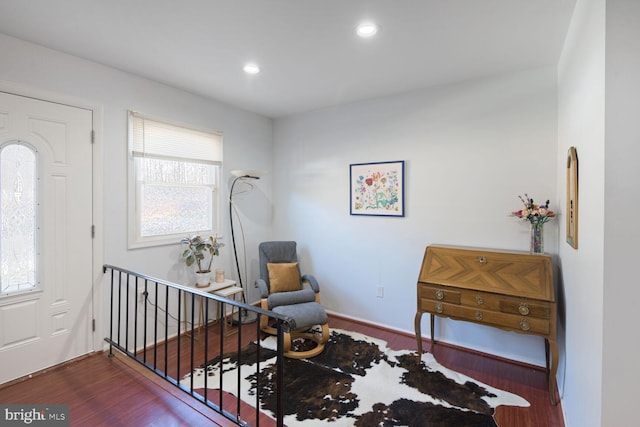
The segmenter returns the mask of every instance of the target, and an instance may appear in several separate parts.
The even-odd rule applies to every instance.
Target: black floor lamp
[[[230,173],[235,177],[231,185],[229,196],[229,213],[231,234],[234,257],[237,271],[239,285],[243,290],[243,302],[247,304],[246,295],[247,290],[243,283],[236,245],[233,215],[234,208],[233,204],[234,188],[238,181],[246,183],[250,185],[249,192],[253,187],[253,185],[247,181],[258,180],[263,173],[260,171],[235,170]],[[250,312],[243,308],[234,318],[234,322],[242,324],[251,323],[257,321],[257,316],[254,312]]]

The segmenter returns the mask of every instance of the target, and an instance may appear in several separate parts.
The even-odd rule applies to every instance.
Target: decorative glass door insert
[[[36,274],[36,253],[37,173],[36,154],[33,149],[19,142],[10,142],[0,149],[0,200],[1,204],[0,211],[1,230],[0,245],[0,294],[6,294],[31,290],[37,287]]]

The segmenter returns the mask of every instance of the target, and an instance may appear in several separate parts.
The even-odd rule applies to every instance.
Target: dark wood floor
[[[71,426],[199,426],[203,425],[228,427],[234,424],[198,402],[183,392],[165,384],[135,362],[128,361],[123,357],[109,357],[104,353],[98,353],[36,375],[30,379],[15,382],[7,386],[0,386],[0,403],[45,404],[69,404]],[[425,340],[423,350],[432,352],[441,364],[492,386],[518,394],[530,402],[532,406],[525,408],[500,406],[496,412],[495,419],[500,427],[563,427],[560,404],[553,406],[549,403],[546,372],[538,368],[516,364],[442,344],[432,347],[430,342]],[[417,346],[414,337],[333,316],[329,319],[331,327],[359,332],[385,340],[392,349],[416,350]],[[244,325],[243,330],[243,341],[255,339],[255,325]],[[237,345],[237,334],[225,339],[225,346],[230,350]],[[180,361],[181,371],[188,370],[189,361]],[[156,354],[161,362],[164,358],[163,354]],[[269,425],[265,421],[261,416],[261,425]],[[169,366],[173,366],[173,359],[169,357]]]

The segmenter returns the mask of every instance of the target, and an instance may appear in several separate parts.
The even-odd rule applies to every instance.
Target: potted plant
[[[214,256],[219,256],[219,248],[223,246],[223,243],[218,241],[213,235],[205,239],[198,235],[184,238],[180,241],[187,246],[180,256],[185,262],[188,267],[192,266],[195,263],[197,267],[196,272],[196,287],[205,287],[209,285],[210,281],[211,266],[213,262]],[[208,263],[206,259],[208,253]]]

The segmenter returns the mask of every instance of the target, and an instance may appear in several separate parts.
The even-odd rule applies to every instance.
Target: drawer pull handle
[[[437,303],[435,307],[436,312],[438,313],[442,313],[443,311],[443,307],[441,303]]]
[[[520,303],[518,309],[518,310],[520,314],[525,316],[529,314],[530,312],[528,305],[525,303]]]
[[[520,322],[520,327],[523,331],[527,331],[530,330],[530,325],[528,321],[529,320],[523,319]]]
[[[436,290],[435,296],[436,294],[436,299],[441,300],[445,299],[444,298],[444,292],[441,290]]]
[[[481,321],[483,320],[483,313],[480,311],[476,311],[476,312],[475,316],[476,320]]]
[[[485,256],[478,256],[478,258],[477,259],[480,264],[486,264],[487,262],[487,260]]]
[[[476,296],[476,301],[478,305],[483,305],[484,302],[482,297],[480,296]]]

